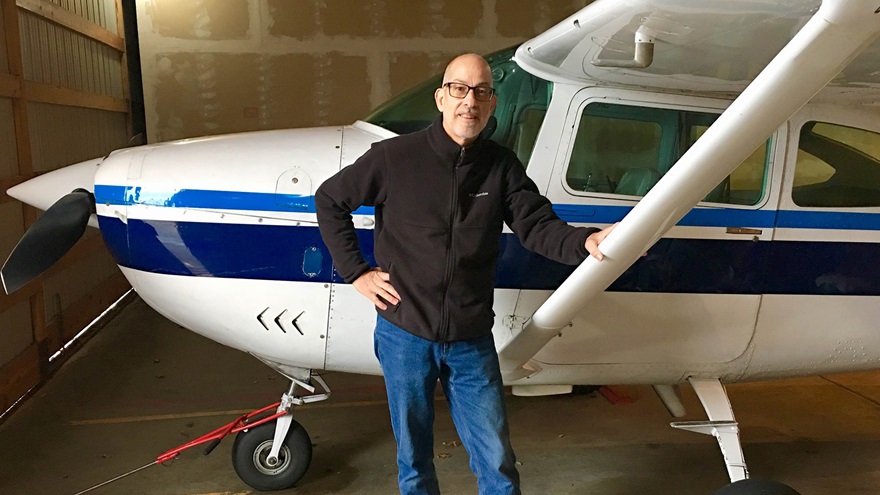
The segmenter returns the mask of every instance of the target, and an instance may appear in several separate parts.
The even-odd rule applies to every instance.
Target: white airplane
[[[722,384],[880,368],[880,268],[880,121],[878,117],[880,0],[773,1],[754,0],[599,0],[518,48],[489,56],[499,98],[492,138],[513,148],[561,217],[573,224],[599,227],[622,221],[602,245],[606,261],[587,260],[575,270],[527,252],[508,229],[503,236],[497,274],[494,333],[507,383],[519,395],[565,394],[578,384],[651,384],[674,417],[685,414],[676,387],[690,383],[703,403],[709,421],[672,426],[713,435],[718,440],[733,488],[749,486],[736,421]],[[370,302],[340,280],[318,232],[312,196],[319,184],[365,152],[372,142],[423,128],[437,114],[431,99],[439,76],[386,103],[364,120],[348,126],[246,133],[129,148],[42,175],[9,190],[9,195],[48,211],[26,234],[1,271],[7,292],[20,287],[59,258],[89,225],[99,226],[109,250],[140,297],[166,317],[199,334],[251,354],[292,381],[267,423],[232,424],[220,433],[240,430],[233,449],[233,465],[245,483],[262,490],[290,487],[306,472],[312,453],[307,433],[292,418],[292,406],[330,397],[321,370],[381,374],[371,343],[375,314]],[[364,207],[352,213],[364,252],[371,258],[374,211]]]

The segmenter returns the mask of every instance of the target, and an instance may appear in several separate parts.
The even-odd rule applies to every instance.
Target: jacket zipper
[[[465,148],[461,147],[459,154],[452,171],[452,182],[451,201],[449,223],[449,232],[446,262],[446,271],[444,281],[440,326],[439,331],[439,342],[445,342],[448,337],[449,329],[449,309],[447,301],[448,292],[452,279],[454,271],[454,235],[455,231],[454,226],[457,210],[458,187],[457,180],[457,171],[462,164],[465,152]]]

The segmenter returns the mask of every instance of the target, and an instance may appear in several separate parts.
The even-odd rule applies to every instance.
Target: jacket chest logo
[[[484,196],[488,196],[489,193],[487,192],[477,192],[475,193],[469,193],[469,197],[474,198],[482,197]]]

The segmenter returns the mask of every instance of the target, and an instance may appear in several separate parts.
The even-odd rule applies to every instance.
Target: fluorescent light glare
[[[29,389],[11,405],[0,415],[0,421],[1,423],[7,414],[8,414],[34,389],[34,387],[32,387]]]
[[[116,307],[126,296],[134,290],[130,289],[107,308],[97,317],[78,333],[60,349],[49,358],[49,363],[56,359],[66,350],[72,345],[92,327],[102,319],[105,315]]]

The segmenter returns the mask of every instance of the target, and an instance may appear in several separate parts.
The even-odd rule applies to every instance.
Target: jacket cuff
[[[579,246],[578,250],[583,260],[585,259],[590,255],[586,248],[586,241],[588,237],[594,233],[599,232],[601,229],[593,227],[582,227],[583,232]]]
[[[367,263],[363,263],[356,266],[354,270],[352,271],[353,275],[347,277],[343,277],[346,283],[351,284],[359,277],[373,268]]]

